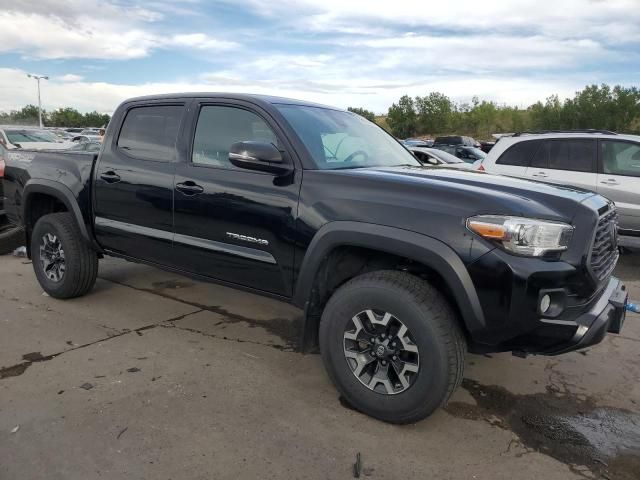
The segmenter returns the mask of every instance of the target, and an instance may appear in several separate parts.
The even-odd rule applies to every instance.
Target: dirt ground
[[[600,346],[558,357],[468,356],[465,381],[446,409],[415,425],[393,426],[369,418],[343,405],[324,372],[319,355],[303,355],[294,351],[301,312],[285,304],[114,259],[102,261],[95,291],[83,298],[62,302],[43,295],[26,258],[1,257],[0,268],[0,479],[234,479],[257,478],[352,479],[356,454],[361,453],[361,479],[566,479],[577,478],[640,479],[640,315],[629,315],[621,336],[610,335]],[[616,273],[625,280],[633,298],[640,300],[640,253],[624,255]]]

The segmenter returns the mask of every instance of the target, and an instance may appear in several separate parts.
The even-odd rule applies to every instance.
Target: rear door
[[[628,141],[608,140],[600,140],[599,157],[599,169],[597,187],[599,193],[615,202],[618,210],[619,218],[619,227],[622,234],[631,234],[640,236],[640,144]]]
[[[597,141],[593,139],[550,139],[543,141],[540,147],[532,158],[526,174],[527,178],[565,185],[571,185],[581,187],[589,190],[596,191],[597,175]]]
[[[105,249],[125,255],[166,265],[170,261],[173,232],[173,182],[178,156],[176,144],[185,109],[184,103],[156,103],[141,105],[131,105],[123,114],[124,120],[115,119],[122,127],[107,140],[95,172],[94,191],[95,232],[98,243]]]
[[[247,102],[218,100],[214,102],[203,100],[194,103],[190,130],[194,131],[191,149],[187,159],[179,163],[175,178],[175,226],[174,249],[181,267],[198,274],[284,296],[292,295],[295,229],[301,174],[299,169],[287,177],[277,177],[273,174],[239,168],[231,164],[228,158],[231,144],[241,141],[259,141],[273,143],[283,152],[286,161],[293,162],[292,150],[282,132],[265,111]]]

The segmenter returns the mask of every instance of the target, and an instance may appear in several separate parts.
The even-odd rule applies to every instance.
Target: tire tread
[[[60,237],[64,243],[65,255],[77,255],[77,268],[67,268],[64,274],[69,276],[60,289],[53,291],[40,282],[44,289],[52,296],[65,299],[83,296],[93,288],[96,280],[98,269],[98,261],[97,254],[88,244],[82,236],[74,217],[68,212],[47,214],[39,219],[33,232],[38,232],[41,222],[48,222],[60,230]],[[32,255],[37,255],[37,250],[32,247]],[[34,269],[37,267],[34,260]]]
[[[379,270],[360,275],[350,280],[340,287],[330,299],[327,305],[334,302],[340,302],[342,296],[348,295],[356,289],[374,287],[378,288],[385,287],[392,291],[403,290],[408,293],[421,310],[425,312],[435,328],[439,342],[445,345],[449,376],[447,388],[439,407],[443,407],[463,380],[466,348],[466,340],[456,317],[455,311],[440,291],[426,281],[409,273],[395,270]],[[412,423],[427,416],[432,412],[419,409],[401,416],[395,415],[384,420],[399,424]]]

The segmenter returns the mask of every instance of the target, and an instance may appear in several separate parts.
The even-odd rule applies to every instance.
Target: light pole
[[[26,75],[30,78],[31,78],[35,79],[37,83],[38,95],[38,107],[39,123],[39,127],[43,129],[42,114],[41,102],[40,85],[40,79],[47,80],[50,78],[47,76],[41,76],[29,74]]]

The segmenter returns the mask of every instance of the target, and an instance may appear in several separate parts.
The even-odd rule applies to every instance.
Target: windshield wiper
[[[365,168],[369,168],[372,166],[364,165],[357,165],[359,166],[353,165],[355,166],[345,166],[333,168],[329,169],[332,170],[337,170],[354,169]]]

